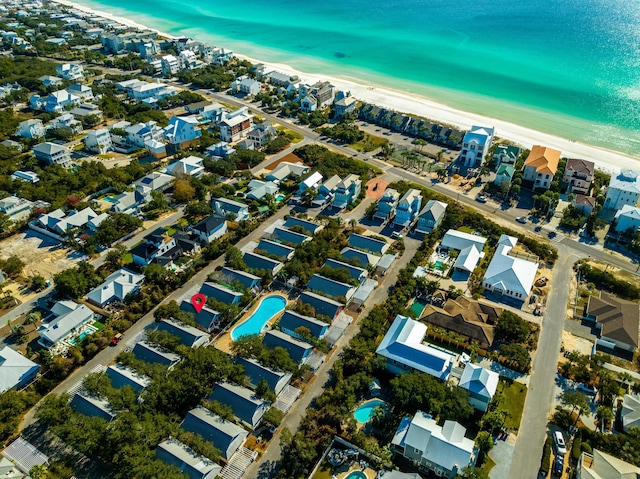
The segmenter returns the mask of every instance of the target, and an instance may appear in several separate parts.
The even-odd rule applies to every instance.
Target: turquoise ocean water
[[[186,35],[231,49],[238,53],[266,61],[284,63],[304,72],[326,74],[388,87],[421,95],[459,109],[505,120],[541,131],[631,154],[640,154],[640,2],[623,0],[414,0],[307,0],[303,2],[290,0],[224,2],[217,0],[78,0],[80,4],[127,18],[174,35]]]

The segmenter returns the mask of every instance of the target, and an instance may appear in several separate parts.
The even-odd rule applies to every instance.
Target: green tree
[[[227,250],[225,257],[225,262],[229,267],[240,270],[246,270],[247,267],[244,261],[242,253],[238,248],[234,246],[230,246]]]
[[[179,178],[175,180],[174,185],[173,199],[180,204],[185,204],[192,200],[196,196],[196,191],[188,179]]]
[[[498,319],[495,330],[496,338],[508,341],[522,343],[526,341],[531,332],[531,327],[529,323],[516,314],[508,310],[503,310]]]
[[[68,269],[54,275],[54,281],[57,297],[63,297],[78,298],[83,296],[91,289],[99,285],[102,281],[102,279],[93,266],[86,262],[81,262],[77,267]]]
[[[25,265],[24,261],[21,260],[21,258],[15,255],[11,255],[6,259],[0,261],[0,268],[8,277],[15,278],[20,276]]]
[[[37,292],[41,291],[46,288],[46,279],[41,275],[35,275],[31,277],[30,278],[30,287],[33,291]]]
[[[577,415],[574,424],[577,423],[580,416],[587,413],[590,409],[588,400],[585,394],[577,391],[566,390],[562,393],[560,401],[563,407],[571,407],[571,413],[577,412]]]
[[[96,240],[101,244],[109,246],[114,242],[124,236],[134,231],[142,226],[143,222],[140,218],[122,213],[113,213],[112,215],[101,222],[97,229],[95,236]]]

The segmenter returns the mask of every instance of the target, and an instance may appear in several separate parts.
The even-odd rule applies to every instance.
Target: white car
[[[555,431],[553,435],[554,443],[556,447],[557,454],[562,455],[564,456],[567,452],[566,445],[562,432],[558,431]]]

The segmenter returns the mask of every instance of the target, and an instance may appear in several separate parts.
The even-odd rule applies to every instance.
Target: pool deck
[[[286,302],[285,308],[292,302],[287,298],[287,294],[280,292],[273,292],[261,296],[243,316],[236,322],[232,325],[214,342],[214,346],[219,349],[232,355],[232,345],[234,341],[231,337],[231,331],[236,327],[240,325],[252,315],[262,302],[266,298],[273,296],[279,296],[284,297]],[[276,321],[284,313],[284,309],[282,312],[275,314],[265,325],[272,326]]]
[[[357,461],[353,461],[345,472],[335,474],[336,479],[344,479],[351,473],[355,471],[360,471],[364,473],[368,479],[375,479],[377,475],[377,471],[374,470],[366,466],[364,470]]]

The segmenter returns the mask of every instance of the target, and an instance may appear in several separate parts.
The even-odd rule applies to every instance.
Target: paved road
[[[574,254],[567,246],[561,244],[558,248],[559,260],[556,264],[551,282],[550,292],[539,338],[538,349],[535,356],[522,418],[510,471],[509,478],[534,479],[537,475],[541,458],[541,449],[545,439],[548,419],[553,401],[557,364],[566,317],[566,307],[572,272],[572,264],[582,256]]]
[[[66,391],[97,365],[109,365],[124,350],[128,341],[133,338],[154,321],[153,309],[134,324],[126,333],[125,340],[115,347],[109,347],[103,350],[83,366],[75,371],[55,388],[51,393],[60,394]],[[162,303],[166,303],[172,300],[178,300],[195,286],[204,282],[209,274],[213,272],[215,268],[224,264],[224,257],[223,256],[213,261],[205,268],[195,275],[182,287],[170,294]],[[240,249],[250,241],[258,241],[265,229],[261,226],[240,241],[237,245]],[[30,426],[34,421],[35,408],[32,408],[25,416],[20,428],[22,430]],[[291,207],[285,206],[267,221],[271,222],[281,219],[291,211]]]
[[[347,329],[336,345],[333,354],[321,367],[317,372],[317,377],[311,386],[306,390],[304,394],[292,407],[270,442],[264,454],[246,470],[245,477],[249,478],[266,479],[274,477],[280,466],[280,459],[282,452],[279,442],[279,436],[282,429],[286,427],[294,434],[297,430],[305,412],[315,399],[321,395],[330,380],[330,372],[334,363],[339,357],[341,351],[359,331],[358,321],[354,321]],[[373,291],[358,319],[365,317],[374,305],[384,302],[388,295],[388,288],[396,283],[398,272],[408,264],[422,242],[413,238],[405,238],[405,244],[406,250],[402,257],[397,260],[378,287]]]

